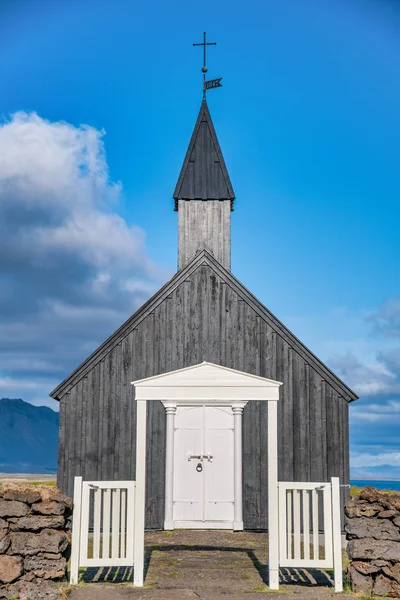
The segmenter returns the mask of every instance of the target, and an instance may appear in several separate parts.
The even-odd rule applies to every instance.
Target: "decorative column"
[[[147,413],[146,400],[137,400],[136,440],[136,477],[135,500],[134,523],[134,587],[142,587],[144,582],[144,540],[145,518],[145,497],[146,475],[146,435]]]
[[[166,411],[166,454],[165,487],[165,513],[164,530],[173,530],[173,505],[174,455],[174,433],[175,423],[176,405],[168,404],[164,403]]]
[[[268,400],[268,548],[269,589],[279,590],[279,534],[278,517],[279,513],[278,490],[278,446],[277,423],[277,401],[273,400]]]
[[[245,403],[241,403],[239,404],[233,404],[232,409],[234,417],[234,517],[233,530],[238,531],[243,530],[242,487],[242,419]]]

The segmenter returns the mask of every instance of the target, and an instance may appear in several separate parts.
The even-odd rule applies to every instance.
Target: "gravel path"
[[[138,600],[188,600],[192,599],[211,600],[238,600],[259,600],[262,593],[272,594],[277,600],[333,598],[348,599],[355,598],[344,594],[338,595],[333,593],[331,574],[321,571],[281,569],[281,592],[271,592],[267,586],[267,534],[250,532],[196,531],[179,530],[172,532],[148,532],[145,539],[147,569],[144,589],[131,588],[132,569],[88,569],[83,575],[84,584],[73,589],[70,599],[75,600],[115,600],[131,598]]]

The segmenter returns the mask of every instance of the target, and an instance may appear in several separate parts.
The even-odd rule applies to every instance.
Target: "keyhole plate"
[[[198,472],[202,472],[203,468],[202,464],[200,463],[198,463],[196,467],[196,471]]]

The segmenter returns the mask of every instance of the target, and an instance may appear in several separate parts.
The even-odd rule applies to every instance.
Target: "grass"
[[[44,482],[36,481],[32,482],[20,481],[22,482],[13,481],[13,484],[17,485],[30,486],[43,486],[56,487],[56,481],[42,481]],[[0,481],[0,488],[2,487],[4,483],[9,483]]]
[[[265,583],[261,583],[257,585],[250,591],[253,593],[268,593],[272,594],[276,593],[283,594],[291,594],[290,590],[288,590],[286,586],[282,585],[279,586],[279,590],[273,590],[268,587]]]
[[[351,497],[358,496],[363,488],[362,487],[352,486],[350,488],[350,493]],[[400,493],[394,490],[384,489],[378,491],[390,494],[393,494]]]
[[[38,486],[45,486],[56,487],[56,481],[45,481],[43,482],[28,482],[27,485]]]
[[[388,600],[390,599],[386,596],[380,596],[365,594],[360,595],[362,596],[358,596],[358,595],[355,597],[359,599],[357,600]]]
[[[58,585],[57,587],[58,593],[60,600],[67,600],[71,594],[72,590],[72,586],[69,584],[65,584],[67,585]]]

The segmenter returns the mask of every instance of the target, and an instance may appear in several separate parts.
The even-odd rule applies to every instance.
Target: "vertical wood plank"
[[[173,349],[172,345],[173,339],[172,332],[174,328],[175,324],[175,313],[174,313],[172,297],[168,297],[166,300],[166,328],[165,332],[166,338],[166,344],[164,364],[165,372],[173,370]]]
[[[112,558],[119,558],[120,534],[120,519],[121,497],[121,491],[119,488],[112,490]]]
[[[332,503],[332,514],[333,536],[332,542],[333,544],[333,556],[334,578],[335,593],[339,593],[343,591],[342,559],[341,535],[340,516],[341,509],[340,508],[340,497],[339,478],[334,477],[331,481]]]
[[[319,557],[319,496],[317,490],[313,489],[312,492],[312,520],[313,526],[312,524],[313,530],[313,559],[318,561]]]
[[[97,467],[93,450],[93,446],[96,433],[94,429],[94,405],[93,389],[95,373],[94,368],[87,373],[85,380],[84,390],[85,398],[85,414],[83,422],[84,440],[84,449],[83,460],[85,465],[84,476],[86,480],[98,480],[97,473],[96,474]]]
[[[129,459],[127,455],[131,450],[131,443],[127,435],[127,431],[129,427],[130,412],[128,404],[128,398],[131,393],[133,397],[133,389],[131,383],[133,379],[132,374],[132,369],[131,334],[122,340],[121,349],[120,365],[118,367],[118,372],[121,379],[119,406],[119,415],[117,419],[119,429],[118,444],[118,475],[121,480],[129,479]],[[132,396],[129,402],[133,402]],[[124,415],[124,418],[120,418],[120,415]]]
[[[226,305],[225,309],[226,315],[226,367],[239,369],[239,362],[236,350],[237,330],[236,325],[239,319],[239,303],[237,295],[228,287],[226,289]]]
[[[76,585],[78,582],[78,578],[80,555],[80,544],[81,522],[82,496],[82,477],[78,476],[74,478],[73,507],[74,511],[73,514],[73,521],[71,545],[71,557],[70,580],[70,585]]]
[[[301,532],[300,515],[300,490],[293,490],[293,521],[294,543],[294,559],[300,559],[301,556],[300,551]]]
[[[100,548],[101,526],[101,507],[102,493],[101,489],[93,489],[94,501],[94,507],[93,530],[93,558],[100,558]]]
[[[201,287],[200,276],[198,269],[191,275],[189,302],[189,319],[190,323],[189,334],[189,344],[190,360],[191,364],[198,364],[201,360],[201,321],[200,316],[203,308],[198,306],[200,296],[199,296]]]
[[[292,517],[293,513],[293,490],[287,490],[286,494],[287,500],[287,558],[292,560],[293,556],[293,521]]]
[[[262,319],[260,324],[261,336],[260,359],[260,376],[275,380],[277,380],[276,364],[277,358],[276,341],[277,335],[267,323]]]
[[[226,316],[226,283],[220,279],[219,309],[220,317],[219,331],[220,329],[220,360],[222,365],[226,365]]]
[[[277,338],[277,380],[283,383],[280,392],[280,400],[278,404],[279,417],[278,422],[278,440],[279,446],[278,450],[279,462],[279,481],[294,481],[293,435],[293,354],[292,349],[279,335]]]
[[[238,366],[236,368],[241,371],[245,371],[244,360],[244,325],[245,303],[240,297],[238,300],[238,318],[237,322],[235,326],[236,332],[236,340],[235,342],[237,358],[237,362]]]
[[[207,354],[207,349],[209,341],[209,304],[207,300],[208,296],[208,284],[207,269],[204,264],[199,268],[200,274],[200,286],[201,284],[200,292],[201,320],[201,360],[206,360]]]
[[[310,517],[310,494],[308,490],[303,490],[303,532],[304,560],[310,560],[310,525],[309,521]]]
[[[222,341],[220,335],[220,301],[221,293],[219,279],[214,273],[210,272],[208,273],[209,285],[209,293],[208,297],[209,311],[209,344],[207,352],[208,360],[216,364],[221,364],[221,349]],[[204,301],[208,301],[205,298]]]
[[[331,483],[330,485],[325,486],[322,493],[323,501],[323,512],[324,534],[324,543],[325,559],[332,563],[333,559],[332,544],[332,508],[331,487]]]
[[[338,418],[340,411],[340,407],[337,396],[329,385],[326,385],[326,403],[327,425],[327,452],[328,474],[329,481],[333,477],[340,477],[340,448],[341,444]]]
[[[104,480],[105,478],[103,471],[102,458],[103,431],[104,413],[104,406],[105,402],[104,395],[104,360],[101,360],[98,365],[99,369],[99,384],[100,388],[99,401],[99,405],[98,412],[99,410],[98,427],[98,433],[96,447],[97,460],[99,476],[98,480]]]
[[[309,412],[308,389],[308,367],[303,359],[295,352],[293,352],[293,395],[295,400],[293,402],[293,438],[294,452],[293,456],[294,460],[294,481],[309,481],[309,452],[308,448],[309,432]]]
[[[186,279],[183,284],[182,309],[182,325],[183,333],[182,331],[183,345],[183,364],[185,368],[192,365],[190,353],[190,329],[191,325],[190,318],[190,299],[191,283],[190,279]]]
[[[127,558],[126,539],[126,524],[127,494],[128,493],[126,489],[121,489],[121,539],[120,543],[121,551],[121,558]]]
[[[80,449],[80,473],[84,479],[88,480],[88,470],[89,464],[87,460],[87,457],[90,452],[91,435],[90,428],[91,421],[88,417],[88,398],[89,392],[88,379],[87,375],[82,378],[78,391],[80,397],[81,409],[81,413],[80,436],[81,440]]]
[[[288,516],[287,497],[288,493],[286,489],[282,489],[278,482],[278,496],[279,518],[279,559],[281,563],[282,558],[287,559],[288,557],[288,546],[290,542],[288,531]]]
[[[111,499],[111,490],[106,488],[103,492],[103,508],[102,531],[102,558],[110,558],[110,521]]]
[[[309,374],[309,407],[310,429],[310,435],[308,440],[310,451],[310,480],[319,482],[326,481],[326,474],[324,471],[324,465],[326,462],[326,426],[323,405],[324,400],[322,396],[323,391],[322,388],[324,384],[322,378],[310,367]]]
[[[79,551],[80,557],[80,561],[84,561],[88,556],[89,522],[89,508],[90,490],[88,486],[83,483],[82,486],[81,506],[80,533]]]

